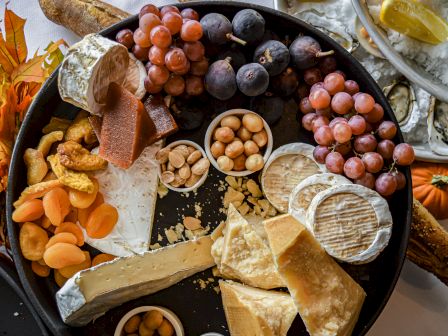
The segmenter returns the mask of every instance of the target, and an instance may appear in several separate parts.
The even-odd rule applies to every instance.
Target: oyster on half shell
[[[420,116],[419,109],[416,99],[415,91],[409,82],[405,79],[400,79],[395,81],[391,84],[383,88],[383,91],[390,104],[402,132],[404,133],[411,132],[417,124]]]
[[[359,46],[359,41],[355,39],[349,34],[347,33],[343,34],[329,30],[329,29],[322,27],[316,26],[316,28],[320,30],[330,37],[334,40],[350,53],[353,53]]]
[[[428,125],[429,144],[432,151],[440,155],[448,155],[448,103],[440,101],[434,97],[431,97],[431,102],[429,108],[427,121]]]

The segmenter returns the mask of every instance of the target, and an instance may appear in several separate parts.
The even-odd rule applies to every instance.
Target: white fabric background
[[[401,336],[419,336],[423,335],[434,336],[448,336],[448,287],[445,286],[432,275],[411,263],[406,261],[400,278],[393,294],[382,314],[367,335],[372,336],[386,336],[390,335]],[[76,42],[79,38],[64,28],[49,21],[43,14],[36,0],[12,0],[9,5],[18,15],[27,19],[25,28],[29,53],[33,53],[38,48],[42,49],[52,40],[63,38],[69,44]],[[140,7],[150,1],[147,0],[106,0],[106,1],[131,13],[137,13]],[[272,0],[247,0],[243,1],[272,7]],[[177,1],[157,0],[151,2],[158,5],[176,2]],[[5,0],[0,0],[0,16],[3,16]]]

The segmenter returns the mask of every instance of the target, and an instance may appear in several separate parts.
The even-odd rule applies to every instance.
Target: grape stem
[[[248,43],[247,42],[237,37],[230,33],[227,33],[226,35],[227,39],[231,40],[232,41],[236,42],[244,46]]]
[[[317,52],[315,56],[316,57],[318,58],[328,56],[334,54],[334,50],[330,50],[328,51],[324,51],[326,52],[321,51]]]
[[[431,184],[438,188],[442,188],[448,185],[448,176],[444,175],[435,175],[432,177]]]

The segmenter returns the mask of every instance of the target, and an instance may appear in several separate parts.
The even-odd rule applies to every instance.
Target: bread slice
[[[285,336],[294,319],[297,314],[297,310],[290,295],[286,293],[274,291],[268,291],[247,286],[234,282],[221,280],[219,284],[223,301],[223,305],[230,333],[233,336]]]
[[[237,279],[246,284],[265,289],[284,287],[284,283],[278,273],[274,263],[273,257],[267,242],[263,240],[232,204],[230,204],[225,227],[217,227],[223,236],[219,236],[218,232],[212,233],[212,238],[215,241],[212,247],[212,252],[219,271],[224,277],[231,279]]]
[[[310,335],[333,335],[342,336],[351,334],[358,317],[366,295],[363,289],[329,256],[305,227],[290,215],[286,214],[269,219],[265,221],[265,228],[277,268],[289,290],[301,317]]]

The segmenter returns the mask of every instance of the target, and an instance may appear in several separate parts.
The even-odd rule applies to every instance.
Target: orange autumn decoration
[[[63,40],[50,43],[41,56],[36,53],[28,59],[28,52],[24,33],[25,19],[21,18],[8,9],[6,3],[4,15],[5,35],[0,29],[0,193],[6,189],[7,181],[7,176],[13,144],[22,121],[33,99],[43,83],[55,69],[64,57],[59,47],[66,44]]]
[[[416,163],[411,166],[412,175],[413,193],[414,197],[422,203],[436,219],[444,219],[448,218],[448,165],[433,163]]]

